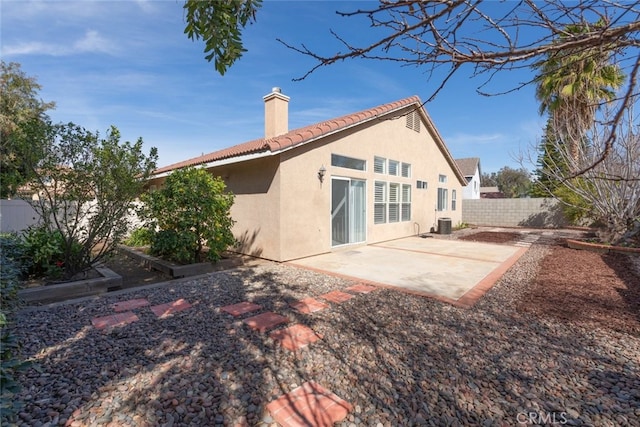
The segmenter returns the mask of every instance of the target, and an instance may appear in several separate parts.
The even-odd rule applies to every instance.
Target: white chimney
[[[265,105],[265,139],[267,139],[284,134],[288,132],[288,103],[290,98],[282,94],[280,87],[273,87],[271,93],[263,97]]]

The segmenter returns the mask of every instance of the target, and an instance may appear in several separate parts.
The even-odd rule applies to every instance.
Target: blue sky
[[[157,146],[161,166],[261,137],[264,131],[262,98],[276,85],[290,98],[288,126],[292,129],[415,95],[425,101],[441,81],[429,78],[424,69],[374,61],[348,61],[318,70],[301,82],[294,81],[314,65],[312,60],[283,46],[275,38],[280,38],[291,44],[304,44],[323,53],[333,53],[337,46],[328,30],[332,29],[349,40],[363,40],[372,34],[366,21],[336,16],[335,11],[367,6],[365,2],[309,1],[267,1],[257,15],[257,22],[244,30],[244,41],[248,52],[222,77],[204,58],[202,42],[193,42],[184,35],[184,18],[181,0],[95,1],[47,1],[1,0],[1,51],[4,62],[19,62],[27,75],[36,77],[42,88],[40,94],[43,100],[57,102],[50,115],[55,122],[72,122],[103,133],[113,124],[119,128],[125,141],[143,137],[146,147]],[[536,144],[546,121],[538,115],[533,86],[507,95],[487,97],[476,94],[476,88],[484,81],[470,78],[470,71],[463,71],[452,80],[426,108],[454,157],[480,157],[483,172],[494,172],[504,166],[519,167],[514,156]],[[527,70],[498,75],[492,88],[497,91],[511,88],[533,77]]]

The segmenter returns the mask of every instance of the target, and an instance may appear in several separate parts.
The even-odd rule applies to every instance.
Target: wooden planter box
[[[211,262],[205,262],[192,264],[182,265],[163,260],[159,258],[143,253],[143,252],[127,246],[119,245],[117,249],[124,254],[140,262],[146,267],[160,271],[174,278],[192,276],[207,273],[214,270]]]
[[[101,277],[49,285],[41,286],[19,290],[18,295],[21,301],[30,304],[41,302],[53,302],[95,295],[103,294],[112,289],[121,287],[123,282],[122,277],[108,268],[102,266],[93,268],[99,273]]]

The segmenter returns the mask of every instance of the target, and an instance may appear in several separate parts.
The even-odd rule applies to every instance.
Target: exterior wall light
[[[321,183],[324,181],[324,177],[326,172],[326,169],[323,164],[320,169],[319,169],[317,174],[318,178]]]

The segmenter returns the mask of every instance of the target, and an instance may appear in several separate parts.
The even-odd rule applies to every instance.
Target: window
[[[456,189],[452,190],[451,203],[451,207],[452,211],[455,211],[456,209]]]
[[[447,206],[448,190],[444,188],[438,188],[437,199],[437,210],[440,211],[445,211],[447,210]]]
[[[448,176],[440,174],[442,175],[439,175],[439,183],[446,183],[447,181],[447,177]]]
[[[402,163],[401,166],[401,176],[409,178],[411,174],[411,165],[407,163]]]
[[[418,180],[416,184],[416,188],[421,189],[427,189],[427,182],[425,181]]]
[[[388,201],[389,213],[389,222],[399,222],[400,218],[400,185],[396,183],[389,183],[389,197]]]
[[[386,159],[381,157],[374,157],[374,172],[377,173],[384,174],[386,171],[386,167],[385,169],[386,163]]]
[[[366,161],[364,160],[349,157],[336,154],[331,154],[331,165],[333,166],[346,168],[364,171],[366,168]]]
[[[399,163],[398,161],[390,160],[389,159],[388,166],[388,171],[389,175],[397,176],[398,175],[398,171]]]
[[[402,197],[401,220],[403,221],[407,221],[411,220],[411,185],[407,184],[402,184]]]
[[[411,220],[411,184],[388,183],[377,180],[374,184],[374,224],[392,223]]]
[[[374,223],[377,224],[386,223],[386,211],[387,207],[386,202],[387,201],[386,194],[386,182],[374,182]]]

